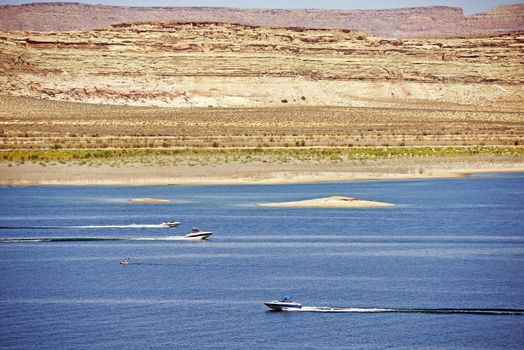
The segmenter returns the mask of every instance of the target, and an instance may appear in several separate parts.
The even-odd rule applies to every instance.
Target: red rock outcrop
[[[524,4],[500,6],[483,13],[465,17],[461,8],[441,6],[375,10],[343,10],[297,9],[284,10],[193,7],[174,7],[170,8],[148,7],[128,7],[93,5],[77,3],[34,3],[32,4],[0,6],[0,29],[5,30],[40,31],[61,31],[84,30],[107,27],[117,23],[142,21],[188,21],[192,22],[211,21],[229,22],[260,26],[353,29],[385,37],[426,37],[510,33],[524,30]]]

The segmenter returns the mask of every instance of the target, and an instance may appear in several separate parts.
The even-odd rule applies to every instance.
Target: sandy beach
[[[520,159],[485,159],[481,158],[468,159],[407,159],[403,160],[391,159],[363,162],[318,163],[314,162],[276,163],[235,163],[208,165],[192,165],[168,166],[136,164],[131,163],[112,166],[105,164],[90,165],[68,164],[48,164],[44,165],[34,163],[14,164],[4,162],[0,163],[0,184],[5,185],[157,185],[202,185],[225,184],[276,184],[387,179],[416,179],[465,177],[472,173],[487,172],[524,172],[524,161]]]

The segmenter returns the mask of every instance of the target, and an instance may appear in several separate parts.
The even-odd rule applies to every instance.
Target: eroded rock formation
[[[115,25],[107,29],[70,32],[0,32],[0,93],[96,103],[134,104],[180,106],[228,106],[269,105],[286,103],[328,105],[361,105],[374,98],[416,98],[475,103],[503,100],[522,101],[524,35],[512,34],[444,39],[389,39],[368,35],[358,31],[335,29],[276,28],[219,23],[170,22],[164,23],[143,22]]]
[[[417,37],[440,36],[457,36],[477,34],[496,34],[520,31],[524,30],[524,4],[500,6],[483,13],[465,17],[461,8],[441,6],[375,10],[342,10],[296,9],[285,10],[269,9],[249,9],[198,7],[174,7],[170,8],[148,7],[128,7],[93,5],[74,3],[36,3],[31,4],[0,6],[0,29],[7,30],[42,31],[61,31],[84,30],[107,27],[118,23],[142,21],[189,21],[193,22],[212,21],[229,22],[260,26],[281,27],[332,28],[354,29],[384,37]]]

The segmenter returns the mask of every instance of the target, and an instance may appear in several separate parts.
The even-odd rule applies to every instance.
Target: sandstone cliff
[[[456,36],[478,34],[491,34],[524,31],[524,4],[500,6],[484,13],[468,16],[463,15],[462,9],[442,6],[376,10],[336,10],[302,9],[284,10],[190,7],[157,8],[153,7],[125,7],[81,4],[77,3],[36,3],[13,6],[0,6],[0,29],[7,30],[42,31],[60,31],[85,30],[105,27],[119,23],[141,21],[190,21],[194,22],[209,21],[229,22],[263,26],[280,27],[332,28],[353,29],[385,37],[407,37]]]
[[[131,104],[169,106],[236,106],[298,104],[307,105],[364,105],[376,98],[394,99],[399,98],[440,100],[464,103],[487,103],[501,101],[522,101],[524,77],[524,36],[516,34],[443,39],[386,39],[349,30],[257,27],[237,24],[168,22],[164,23],[118,24],[110,28],[90,31],[30,33],[24,32],[0,32],[0,93],[4,94],[98,103]]]

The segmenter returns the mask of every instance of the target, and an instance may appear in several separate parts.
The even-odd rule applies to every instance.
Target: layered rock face
[[[0,6],[0,29],[7,30],[42,31],[62,31],[83,30],[107,27],[119,23],[141,21],[191,21],[195,22],[208,21],[230,22],[251,25],[279,27],[331,28],[354,29],[385,37],[414,37],[457,36],[477,34],[490,34],[515,32],[524,30],[524,4],[499,6],[487,12],[470,16],[464,16],[461,8],[440,6],[377,10],[341,10],[297,9],[286,10],[186,7],[163,8],[145,7],[127,7],[92,5],[73,3],[37,3],[14,6]]]
[[[166,23],[141,23],[116,25],[108,29],[87,31],[46,33],[0,32],[0,93],[5,94],[99,103],[171,106],[258,106],[290,104],[307,105],[366,105],[375,99],[426,99],[465,103],[522,102],[524,75],[524,36],[516,34],[444,39],[386,39],[348,30],[255,27],[235,24],[170,22]]]

